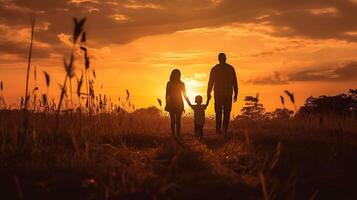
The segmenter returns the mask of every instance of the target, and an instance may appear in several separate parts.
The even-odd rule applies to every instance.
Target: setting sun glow
[[[76,15],[87,16],[87,49],[91,63],[90,75],[94,69],[96,73],[95,89],[97,93],[105,94],[113,99],[125,96],[126,88],[131,92],[133,102],[138,107],[157,105],[156,98],[165,99],[165,88],[171,70],[178,67],[181,71],[191,102],[197,94],[206,98],[207,83],[210,70],[217,62],[217,54],[224,51],[227,55],[227,62],[235,67],[239,84],[238,103],[233,105],[233,113],[238,114],[244,104],[243,100],[245,96],[259,94],[261,101],[268,111],[282,106],[278,97],[286,90],[295,92],[297,106],[303,105],[306,97],[324,94],[328,95],[344,92],[356,85],[357,69],[356,45],[353,26],[342,26],[351,28],[324,28],[328,33],[317,28],[328,24],[315,25],[316,19],[327,18],[333,24],[349,23],[348,16],[340,15],[340,8],[329,6],[299,7],[300,11],[291,13],[275,4],[266,9],[261,4],[262,10],[276,10],[276,12],[263,13],[251,7],[254,3],[241,5],[235,1],[191,1],[186,4],[179,4],[175,1],[158,1],[148,4],[133,1],[111,4],[100,1],[75,1],[45,5],[26,2],[18,5],[9,1],[3,1],[5,13],[16,12],[11,18],[4,16],[6,20],[0,21],[0,30],[2,34],[0,41],[4,48],[0,49],[2,55],[0,59],[0,79],[4,84],[3,95],[8,103],[14,107],[19,105],[25,87],[27,58],[30,35],[28,17],[30,10],[42,10],[38,13],[35,30],[33,57],[31,65],[37,69],[37,81],[31,75],[29,81],[31,88],[38,87],[38,94],[46,93],[47,89],[42,72],[45,71],[51,75],[51,83],[48,89],[50,98],[58,99],[59,93],[58,83],[62,84],[65,71],[63,65],[63,57],[68,57],[71,50],[72,17]],[[83,69],[82,55],[79,51],[75,63],[75,74],[78,80]],[[301,27],[295,16],[305,16],[305,25]],[[210,105],[207,112],[211,113],[214,108]],[[191,12],[192,7],[202,12]],[[181,16],[171,17],[171,12]],[[243,18],[234,16],[240,12]],[[232,7],[237,9],[231,16]],[[276,15],[283,11],[285,15]],[[249,14],[244,14],[247,9]]]

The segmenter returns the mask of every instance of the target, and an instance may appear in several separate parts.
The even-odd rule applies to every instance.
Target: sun
[[[192,79],[188,79],[190,80],[185,80],[186,90],[187,95],[191,102],[193,103],[196,96],[199,95],[203,96],[204,98],[204,94],[203,87],[201,86],[205,85],[200,81]]]
[[[203,94],[199,94],[196,90],[189,87],[186,88],[187,92],[187,95],[191,102],[194,102],[195,97],[198,95],[202,95]]]

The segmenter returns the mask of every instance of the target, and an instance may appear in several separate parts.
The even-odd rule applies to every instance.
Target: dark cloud
[[[266,85],[267,84],[273,85],[286,84],[288,83],[287,77],[283,74],[279,72],[274,72],[272,76],[261,77],[247,81],[247,83],[256,84]]]
[[[290,82],[309,81],[323,81],[336,82],[353,81],[357,80],[357,61],[350,61],[345,63],[338,67],[332,68],[334,67],[321,67],[321,66],[310,68],[312,69],[288,73],[274,72],[274,74],[270,76],[261,77],[254,79],[248,81],[248,83],[257,84],[285,84]],[[322,68],[324,70],[318,70]]]
[[[288,75],[288,79],[291,81],[347,81],[356,80],[357,78],[357,63],[356,61],[352,61],[346,63],[341,66],[334,69],[321,71],[317,70],[308,70],[292,73]]]
[[[18,42],[14,42],[7,40],[8,41],[0,40],[0,54],[12,54],[16,55],[19,59],[27,58],[28,56],[29,47],[29,43]],[[36,59],[48,58],[51,54],[51,51],[53,54],[53,51],[49,48],[35,46],[35,47],[33,50],[33,52],[32,57]]]
[[[194,28],[221,26],[234,23],[263,23],[272,25],[275,31],[272,35],[284,37],[304,37],[320,39],[337,39],[355,42],[357,38],[352,32],[357,31],[357,5],[349,0],[268,0],[264,1],[256,0],[224,0],[220,1],[204,0],[135,0],[58,0],[54,1],[44,0],[0,0],[0,23],[14,28],[28,26],[31,16],[36,15],[38,20],[38,24],[49,23],[48,29],[40,30],[37,35],[37,40],[58,48],[62,45],[57,35],[61,33],[71,34],[72,16],[87,17],[88,21],[87,27],[89,39],[93,46],[99,47],[109,44],[124,44],[139,38],[150,35],[169,33]],[[275,51],[282,51],[285,49],[278,49]]]
[[[253,57],[273,56],[271,55],[273,55],[282,53],[287,52],[291,50],[295,50],[299,48],[307,46],[306,45],[306,43],[294,42],[292,43],[294,44],[284,46],[282,47],[275,48],[261,51],[255,54],[250,55]]]

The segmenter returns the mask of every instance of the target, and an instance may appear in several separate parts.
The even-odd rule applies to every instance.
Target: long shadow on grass
[[[176,186],[168,189],[163,192],[159,193],[159,199],[163,198],[182,199],[234,199],[238,197],[245,199],[253,197],[260,197],[260,194],[258,193],[256,188],[252,188],[238,181],[232,181],[231,174],[227,173],[223,168],[221,170],[218,166],[214,165],[215,159],[214,157],[209,157],[206,152],[189,145],[178,145],[174,142],[164,142],[157,153],[156,159],[158,163],[154,168],[154,172],[157,176],[162,177],[159,181],[163,185]]]
[[[146,134],[129,133],[127,134],[121,134],[113,136],[113,135],[103,138],[103,143],[108,143],[113,144],[117,146],[121,146],[125,145],[125,146],[139,149],[154,148],[165,141],[169,140],[169,138],[168,137],[158,136]]]

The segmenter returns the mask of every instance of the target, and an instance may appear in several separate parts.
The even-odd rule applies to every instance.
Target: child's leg
[[[173,137],[175,134],[175,125],[176,121],[175,117],[176,117],[175,113],[170,112],[171,124],[171,133]]]
[[[199,129],[198,124],[194,124],[194,129],[195,137],[198,138],[199,136]]]
[[[201,125],[199,125],[199,138],[202,139],[203,139],[203,124]]]

